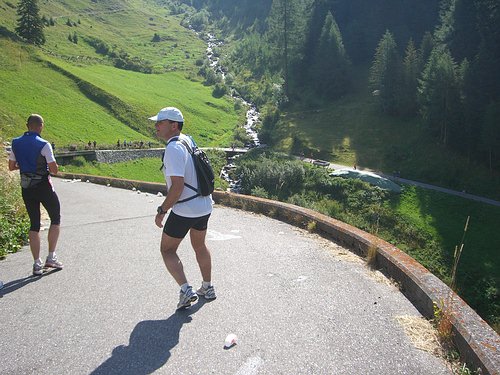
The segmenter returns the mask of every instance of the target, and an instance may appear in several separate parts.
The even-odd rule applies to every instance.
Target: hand
[[[157,227],[162,228],[163,226],[162,222],[165,215],[166,214],[157,214],[155,218],[155,223]]]

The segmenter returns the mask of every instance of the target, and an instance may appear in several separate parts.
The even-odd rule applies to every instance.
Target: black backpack
[[[215,176],[208,157],[203,150],[199,149],[197,146],[191,147],[185,140],[175,137],[170,140],[167,144],[179,140],[186,148],[191,155],[193,160],[197,177],[198,189],[186,183],[184,185],[195,192],[195,195],[185,199],[177,201],[177,203],[182,203],[193,199],[199,196],[209,196],[214,190]]]

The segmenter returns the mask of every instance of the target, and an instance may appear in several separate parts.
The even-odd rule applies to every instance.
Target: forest
[[[246,1],[212,0],[183,0],[182,3],[196,8],[228,35],[238,41],[226,61],[234,75],[254,80],[258,89],[245,93],[255,98],[257,104],[283,108],[289,103],[318,103],[335,101],[352,91],[360,70],[369,70],[368,86],[376,98],[380,112],[402,119],[419,117],[431,139],[458,154],[482,164],[492,171],[500,168],[500,71],[497,67],[500,62],[500,1],[496,0],[266,0]],[[264,124],[263,137],[267,137],[265,125],[273,126],[272,116]],[[196,26],[203,28],[203,21]]]

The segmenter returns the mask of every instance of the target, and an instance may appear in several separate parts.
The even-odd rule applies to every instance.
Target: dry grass
[[[377,243],[374,243],[370,245],[367,251],[366,260],[366,262],[369,267],[374,269],[376,266],[376,258],[378,250],[377,251],[378,247]]]
[[[444,357],[444,352],[440,344],[438,334],[435,329],[429,321],[422,317],[415,316],[403,315],[395,318],[401,325],[413,344],[416,348],[433,354],[440,357]]]

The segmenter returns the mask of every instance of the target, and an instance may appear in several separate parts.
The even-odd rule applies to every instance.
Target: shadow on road
[[[50,269],[43,272],[43,276],[36,276],[32,275],[22,278],[4,283],[4,288],[0,290],[0,298],[17,290],[27,285],[42,279],[42,277],[47,276],[53,273],[60,271],[59,269]]]
[[[197,312],[207,302],[204,298],[200,298],[197,303],[188,309],[178,310],[165,320],[151,320],[143,321],[137,324],[131,333],[128,346],[122,345],[118,346],[113,349],[112,356],[93,371],[90,375],[110,375],[108,374],[135,375],[149,374],[153,373],[164,365],[170,357],[172,349],[178,344],[180,331],[183,325],[191,322],[192,318],[191,315]]]

